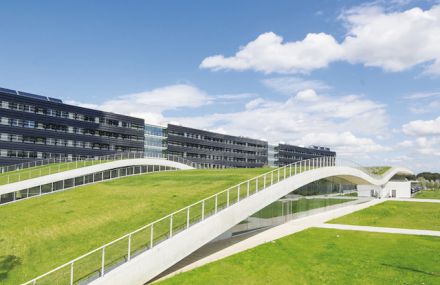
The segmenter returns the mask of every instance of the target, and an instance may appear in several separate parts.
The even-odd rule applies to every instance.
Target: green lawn
[[[440,238],[404,235],[388,234],[313,228],[251,249],[162,281],[157,285],[238,284],[246,285],[257,284],[337,284],[440,284]]]
[[[0,207],[0,284],[16,284],[29,280],[89,251],[172,212],[235,184],[268,171],[268,169],[257,169],[197,170],[155,173],[118,179],[102,183],[90,185],[66,191],[18,202]],[[150,238],[146,232],[145,236],[139,236],[144,242]],[[106,256],[112,257],[111,248]],[[47,284],[56,284],[50,280]],[[82,264],[85,269],[89,264]],[[133,246],[137,245],[134,239]]]
[[[284,215],[297,213],[328,206],[352,201],[355,199],[347,199],[325,198],[317,198],[309,199],[301,198],[298,200],[290,201],[278,201],[273,203],[254,214],[253,217],[264,218],[269,218],[276,217]]]
[[[378,205],[335,219],[328,223],[332,223],[367,226],[388,227],[396,228],[419,229],[440,231],[440,203],[413,202],[393,201],[388,201]]]
[[[437,190],[426,190],[420,191],[416,193],[415,198],[432,199],[440,199],[440,189],[435,189]]]
[[[358,197],[358,192],[351,192],[353,193],[341,194],[337,196],[353,197]]]
[[[106,162],[110,162],[106,160],[85,160],[83,161],[73,162],[53,163],[48,165],[32,167],[31,168],[12,171],[6,172],[0,174],[0,185],[17,182],[42,176],[61,172],[78,168],[94,165]]]
[[[372,167],[367,167],[367,168],[372,174],[381,175],[385,174],[390,168],[391,170],[391,167],[389,166],[376,166]]]

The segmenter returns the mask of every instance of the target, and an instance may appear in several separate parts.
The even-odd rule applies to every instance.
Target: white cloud
[[[412,99],[410,100],[416,99],[414,100],[429,98],[436,97],[440,97],[440,92],[434,91],[436,92],[417,92],[409,95],[403,98],[408,99]]]
[[[201,68],[207,68],[215,70],[226,69],[241,70],[252,69],[268,73],[274,72],[287,73],[301,73],[308,72],[314,69],[326,67],[329,62],[342,56],[342,50],[340,46],[332,36],[322,33],[316,34],[310,33],[301,41],[283,43],[283,38],[273,32],[269,32],[259,35],[257,39],[249,43],[238,51],[235,56],[226,58],[222,55],[218,55],[205,58],[200,65]]]
[[[165,124],[165,119],[162,113],[168,110],[174,110],[182,108],[193,108],[202,106],[211,103],[213,98],[209,96],[203,91],[191,85],[183,84],[177,84],[154,89],[149,91],[120,96],[115,99],[111,99],[106,101],[101,104],[89,104],[72,101],[70,102],[76,105],[98,109],[106,111],[129,115],[145,119],[146,122],[152,124]]]
[[[262,80],[263,85],[272,89],[279,93],[287,95],[291,95],[303,90],[312,89],[318,92],[321,91],[325,91],[330,89],[332,87],[323,82],[318,80],[308,80],[298,77],[276,77],[274,78],[270,78]]]
[[[427,155],[431,155],[440,156],[440,147],[439,149],[440,141],[440,137],[426,138],[428,137],[420,137],[415,140],[415,142],[417,146],[416,150],[421,154]]]
[[[437,119],[429,120],[420,120],[412,121],[402,126],[402,130],[404,134],[412,136],[417,136],[436,135],[440,135],[440,117],[435,118]]]
[[[405,140],[401,142],[396,145],[401,148],[405,148],[412,147],[414,144],[414,142],[410,140]]]
[[[340,154],[345,155],[351,155],[367,153],[374,152],[379,152],[388,151],[392,149],[381,145],[375,142],[370,138],[364,138],[356,137],[352,132],[347,131],[340,133],[311,133],[307,134],[301,138],[296,141],[297,144],[310,145],[322,144],[324,141],[326,145],[331,146]]]
[[[423,114],[437,112],[440,108],[440,92],[436,91],[434,92],[417,92],[404,97],[404,99],[408,99],[408,108],[412,114]]]
[[[291,42],[284,42],[282,37],[272,32],[263,33],[254,40],[242,47],[235,55],[228,57],[221,55],[210,56],[203,60],[200,67],[215,70],[227,69],[236,70],[253,70],[268,73],[306,73],[316,69],[325,68],[333,61],[346,61],[352,63],[359,63],[369,66],[379,67],[387,71],[396,72],[409,69],[420,64],[424,64],[424,73],[440,75],[440,11],[440,6],[435,5],[427,10],[414,8],[403,11],[396,11],[388,12],[378,6],[367,6],[363,5],[346,11],[340,18],[347,30],[346,36],[342,42],[338,43],[332,35],[321,33],[309,33],[303,40]]]
[[[319,100],[319,98],[314,89],[307,89],[296,93],[298,94],[294,97],[298,100],[302,101],[306,101],[311,102]]]
[[[284,101],[277,101],[258,98],[249,101],[243,110],[237,112],[219,113],[202,116],[175,117],[169,119],[181,124],[198,128],[224,132],[236,135],[240,135],[267,140],[272,143],[283,141],[287,143],[293,143],[307,145],[313,144],[324,145],[334,148],[342,154],[358,154],[387,151],[390,149],[375,142],[371,137],[386,133],[388,121],[385,111],[385,106],[359,96],[351,96],[332,97],[317,94],[314,90],[308,89],[288,98]]]

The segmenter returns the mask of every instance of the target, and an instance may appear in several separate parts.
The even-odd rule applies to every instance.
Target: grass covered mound
[[[328,223],[370,226],[398,228],[432,230],[440,231],[440,203],[414,202],[392,201],[385,202],[351,214],[333,220]]]
[[[440,284],[440,238],[405,235],[388,234],[313,228],[251,249],[162,281],[158,285],[239,284],[332,284],[336,285],[347,284]]]
[[[269,169],[251,169],[197,170],[155,173],[129,177],[81,187],[66,191],[18,202],[0,207],[0,284],[18,284],[29,280],[110,241],[210,195],[265,172]]]

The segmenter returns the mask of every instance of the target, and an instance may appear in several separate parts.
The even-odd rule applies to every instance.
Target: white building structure
[[[411,181],[390,181],[384,185],[380,186],[372,185],[357,185],[358,197],[367,197],[390,198],[411,198]]]

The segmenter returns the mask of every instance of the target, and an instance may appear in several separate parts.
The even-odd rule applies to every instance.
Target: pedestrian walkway
[[[392,200],[398,201],[413,202],[421,202],[436,203],[440,203],[440,199],[428,199],[412,198],[399,198],[397,199],[389,199]]]
[[[372,232],[384,233],[399,234],[416,235],[431,236],[435,236],[440,237],[440,231],[424,230],[409,229],[395,228],[377,227],[365,226],[347,225],[341,224],[323,224],[318,226],[320,228],[347,230],[361,231]]]

